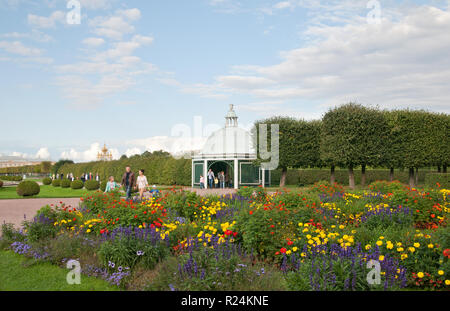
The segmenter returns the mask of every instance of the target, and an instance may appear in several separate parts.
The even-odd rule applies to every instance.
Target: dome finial
[[[225,118],[226,120],[226,127],[237,127],[238,125],[237,118],[238,120],[238,118],[234,110],[234,105],[232,104],[230,104],[230,109]]]

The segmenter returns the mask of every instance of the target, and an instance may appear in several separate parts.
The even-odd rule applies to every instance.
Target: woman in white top
[[[144,177],[144,170],[142,169],[140,170],[139,171],[139,175],[136,182],[140,195],[141,200],[142,200],[144,191],[147,189],[148,185],[147,179],[145,175]]]

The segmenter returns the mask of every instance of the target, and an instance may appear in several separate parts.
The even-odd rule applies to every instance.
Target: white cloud
[[[36,48],[28,47],[24,46],[21,42],[17,41],[12,42],[6,41],[0,41],[0,49],[2,49],[9,53],[24,56],[37,56],[41,54],[42,54],[42,50]]]
[[[29,160],[49,160],[50,158],[50,154],[47,147],[43,147],[39,149],[36,154],[30,154],[19,152],[13,152],[9,155],[13,156],[18,157]]]
[[[97,17],[91,20],[89,24],[93,29],[93,31],[96,35],[105,37],[116,40],[122,40],[123,36],[135,32],[135,27],[129,23],[136,21],[140,19],[141,15],[140,11],[137,9],[130,9],[128,10],[120,10],[116,11],[114,15],[107,17]]]
[[[0,35],[0,37],[18,39],[22,39],[22,38],[34,40],[35,41],[44,43],[52,41],[53,39],[51,36],[35,29],[34,29],[29,33],[20,33],[16,32],[8,33]]]
[[[111,3],[110,4],[111,0],[80,0],[82,10],[84,8],[92,10],[105,9],[109,8]]]
[[[98,47],[104,44],[105,42],[106,41],[102,38],[96,38],[90,37],[92,38],[87,38],[82,41],[82,43],[88,46],[93,47]]]
[[[141,13],[139,9],[135,8],[131,9],[125,10],[119,10],[118,13],[122,15],[131,21],[136,21],[140,19],[141,17]]]
[[[141,139],[137,139],[127,142],[128,145],[139,147],[147,151],[152,152],[162,150],[169,152],[173,154],[178,154],[189,151],[200,150],[203,146],[207,139],[207,137],[179,137],[159,136],[150,137]]]
[[[28,14],[28,23],[32,26],[34,26],[40,28],[53,28],[56,24],[57,22],[62,23],[66,22],[65,21],[65,13],[61,11],[55,11],[48,17],[34,15],[32,14]]]
[[[126,150],[125,155],[128,157],[130,157],[134,155],[138,155],[142,154],[142,151],[138,148],[134,147],[136,148],[131,148]]]
[[[92,143],[89,148],[89,149],[82,151],[77,151],[76,149],[72,148],[70,150],[62,152],[60,158],[65,159],[73,160],[75,162],[87,162],[94,161],[97,159],[97,155],[100,151],[101,153],[102,146],[98,143]],[[113,159],[119,159],[120,155],[117,149],[113,148],[112,148],[108,150],[112,153]]]
[[[448,101],[450,90],[446,81],[450,81],[450,35],[450,12],[434,7],[423,6],[412,8],[406,11],[404,16],[400,18],[383,17],[381,25],[369,25],[364,17],[354,18],[352,24],[327,26],[323,24],[309,27],[305,33],[313,39],[302,47],[280,53],[281,60],[278,64],[267,66],[246,65],[232,67],[240,74],[219,76],[213,84],[200,84],[197,91],[206,90],[208,94],[242,94],[251,95],[259,100],[290,100],[303,102],[312,100],[321,102],[319,109],[350,101],[356,101],[370,105],[376,104],[382,107],[401,107],[422,108],[450,112]]]

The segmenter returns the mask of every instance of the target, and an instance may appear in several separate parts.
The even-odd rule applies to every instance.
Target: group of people
[[[51,176],[52,180],[58,179],[62,180],[65,178],[71,181],[77,180],[81,180],[84,184],[85,181],[91,180],[95,180],[99,182],[100,182],[100,177],[98,173],[95,176],[91,173],[83,173],[79,178],[74,176],[73,173],[69,173],[65,175],[61,173],[62,174],[54,174]]]
[[[114,190],[114,189],[123,187],[124,192],[125,191],[127,200],[131,200],[131,195],[134,190],[138,190],[141,201],[144,195],[144,192],[150,188],[146,176],[144,175],[145,171],[142,169],[140,170],[136,179],[135,173],[131,171],[131,167],[127,165],[125,172],[122,177],[121,184],[116,183],[113,176],[110,176],[106,186],[105,192],[109,192]],[[159,190],[153,189],[149,192],[153,194]]]
[[[223,171],[218,172],[217,176],[215,176],[214,172],[210,168],[207,174],[208,187],[211,189],[214,188],[219,188],[223,189],[227,186],[228,187],[232,185],[232,182],[227,174]],[[203,189],[205,188],[205,179],[203,175],[200,175],[200,188]]]

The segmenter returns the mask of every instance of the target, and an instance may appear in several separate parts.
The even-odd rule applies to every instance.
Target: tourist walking
[[[128,201],[131,200],[131,195],[132,191],[135,187],[135,174],[132,172],[130,167],[128,165],[126,168],[126,171],[123,176],[122,179],[121,183],[124,188],[124,189],[126,192],[126,198]]]
[[[200,175],[200,189],[204,189],[205,187],[205,183],[204,183],[205,181],[203,175]]]
[[[209,188],[213,188],[213,185],[215,176],[213,171],[211,170],[213,169],[209,169],[208,173],[207,175]]]
[[[106,185],[105,192],[105,193],[110,192],[117,188],[120,188],[120,185],[114,181],[114,177],[110,175],[109,180]]]
[[[100,178],[98,173],[97,172],[95,179],[97,182],[100,182]]]
[[[220,188],[224,189],[225,187],[225,176],[224,171],[221,171],[218,176],[220,185]]]
[[[144,169],[140,169],[142,170],[139,170],[139,175],[137,179],[137,185],[139,192],[141,201],[143,198],[143,194],[145,190],[149,187],[146,176],[144,174]]]
[[[219,187],[219,180],[216,176],[214,179],[214,187],[217,188]]]

